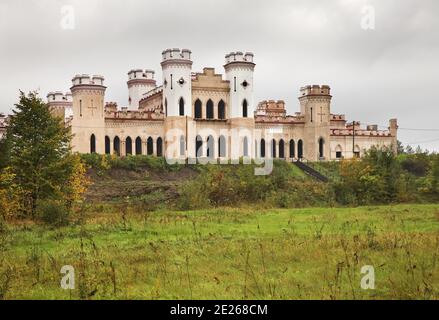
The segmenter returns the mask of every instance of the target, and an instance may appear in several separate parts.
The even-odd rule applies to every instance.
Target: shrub
[[[70,212],[68,208],[64,204],[59,201],[51,200],[44,201],[40,201],[37,207],[37,212],[42,221],[49,225],[57,227],[62,226],[68,225]]]

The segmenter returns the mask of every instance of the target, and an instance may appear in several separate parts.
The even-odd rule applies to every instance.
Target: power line
[[[410,145],[413,144],[421,144],[433,142],[439,141],[439,138],[437,139],[422,141],[414,142],[406,143]]]
[[[439,129],[435,129],[421,128],[410,128],[398,127],[398,130],[402,130],[419,131],[439,131]],[[388,128],[388,126],[384,126],[380,125],[378,127],[384,128]]]

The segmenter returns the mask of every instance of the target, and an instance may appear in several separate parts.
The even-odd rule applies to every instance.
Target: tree
[[[14,182],[19,185],[22,192],[22,213],[34,218],[39,201],[50,199],[59,199],[63,197],[68,189],[68,183],[74,174],[75,167],[70,150],[71,135],[60,119],[52,116],[48,107],[38,96],[36,92],[31,92],[27,95],[20,91],[20,99],[11,117],[6,136],[9,159],[8,164],[14,175]]]
[[[6,168],[4,169],[0,169],[0,221],[1,219],[5,220],[19,210],[20,206],[20,191],[19,187],[14,182],[15,176],[10,168]]]
[[[405,150],[403,145],[401,141],[399,140],[397,140],[397,154],[405,154]]]

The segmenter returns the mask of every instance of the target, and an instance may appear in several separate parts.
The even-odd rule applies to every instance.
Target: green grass
[[[439,299],[439,205],[397,205],[350,208],[323,208],[258,210],[253,208],[227,208],[181,212],[175,211],[135,212],[131,209],[122,209],[121,213],[112,206],[86,212],[83,221],[64,228],[54,229],[30,223],[19,223],[8,226],[7,231],[0,234],[0,296],[9,299],[230,299]],[[73,265],[76,271],[76,289],[72,291],[62,290],[59,285],[61,277],[60,270],[63,265]],[[364,290],[360,288],[362,265],[374,265],[376,275],[375,290]]]

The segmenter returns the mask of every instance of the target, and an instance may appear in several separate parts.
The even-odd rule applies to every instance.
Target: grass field
[[[266,210],[228,208],[198,211],[174,212],[166,211],[138,213],[131,209],[96,205],[80,216],[71,226],[53,229],[46,226],[22,222],[7,225],[0,232],[0,298],[9,299],[261,299],[439,299],[439,205],[406,205],[351,208],[319,208]],[[75,269],[76,281],[74,290],[60,289],[60,270],[63,265],[72,265]],[[363,265],[372,265],[375,270],[375,290],[363,290],[360,286],[362,275],[360,271]]]

